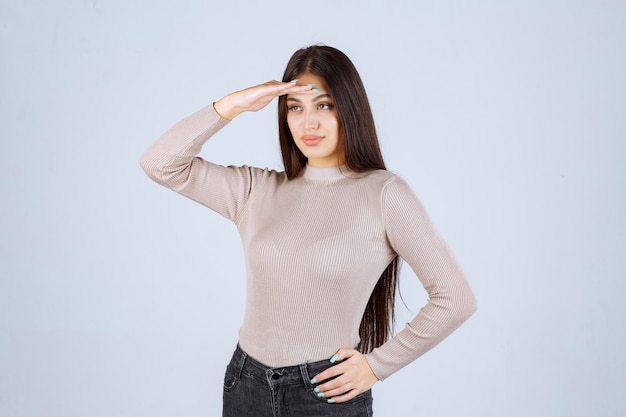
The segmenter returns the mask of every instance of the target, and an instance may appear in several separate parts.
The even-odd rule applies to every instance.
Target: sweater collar
[[[334,181],[345,178],[349,176],[351,171],[344,165],[333,167],[327,167],[321,168],[307,165],[304,170],[303,177],[308,180],[319,181]]]

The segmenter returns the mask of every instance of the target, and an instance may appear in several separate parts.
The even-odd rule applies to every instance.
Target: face
[[[308,159],[307,164],[314,167],[330,167],[342,165],[345,161],[342,145],[341,129],[334,103],[324,80],[320,77],[310,74],[300,74],[296,79],[298,85],[314,84],[314,88],[320,90],[301,94],[289,94],[286,99],[288,125],[297,147]]]

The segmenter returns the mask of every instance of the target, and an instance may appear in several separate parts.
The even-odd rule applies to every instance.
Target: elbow
[[[477,300],[472,290],[468,286],[452,293],[442,299],[442,304],[445,304],[450,316],[450,321],[455,328],[459,326],[467,320],[477,311],[478,305]]]
[[[175,191],[179,192],[186,186],[191,168],[191,164],[185,165],[186,164],[176,165],[166,156],[154,153],[149,150],[141,156],[139,162],[141,167],[148,177],[157,183]]]
[[[472,296],[471,302],[468,303],[467,310],[467,316],[468,318],[476,312],[478,308],[478,304],[477,300],[475,296]]]
[[[152,157],[150,151],[146,151],[140,158],[139,162],[140,166],[145,173],[148,177],[157,182],[161,182],[162,174],[162,169],[159,169],[158,164],[155,163],[155,158]]]
[[[458,304],[458,311],[459,319],[463,322],[468,319],[476,312],[478,308],[478,304],[477,299],[470,289],[470,292],[463,297]]]

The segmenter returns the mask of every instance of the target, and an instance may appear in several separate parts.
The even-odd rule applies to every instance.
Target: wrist
[[[231,121],[232,120],[241,113],[229,100],[229,96],[226,96],[213,103],[213,108],[221,118]]]

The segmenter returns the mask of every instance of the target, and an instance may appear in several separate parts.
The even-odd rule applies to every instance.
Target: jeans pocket
[[[224,391],[231,391],[235,388],[238,378],[231,365],[229,364],[226,369],[225,375],[224,378],[224,383],[223,385]]]
[[[317,392],[315,392],[315,385],[311,384],[311,376],[305,366],[302,370],[305,388],[308,394],[318,401],[322,403],[328,403],[327,398],[325,397],[319,397]],[[359,394],[353,398],[342,404],[358,403],[360,401],[365,400],[371,402],[371,389]],[[330,379],[325,381],[319,382],[322,383],[333,379],[335,378]]]
[[[243,360],[238,363],[233,358],[228,365],[227,365],[224,378],[224,383],[223,385],[224,391],[229,392],[234,390],[241,377],[241,373],[243,366],[244,362]]]
[[[307,367],[302,367],[302,376],[304,380],[304,387],[308,394],[321,403],[328,404],[328,398],[323,397],[319,397],[315,391],[315,385],[311,384],[311,376],[308,371]],[[370,389],[352,398],[344,403],[340,403],[346,406],[353,404],[359,403],[363,401],[368,409],[368,415],[371,415],[372,401],[372,390]],[[332,380],[333,378],[325,381],[319,382],[321,383]]]

